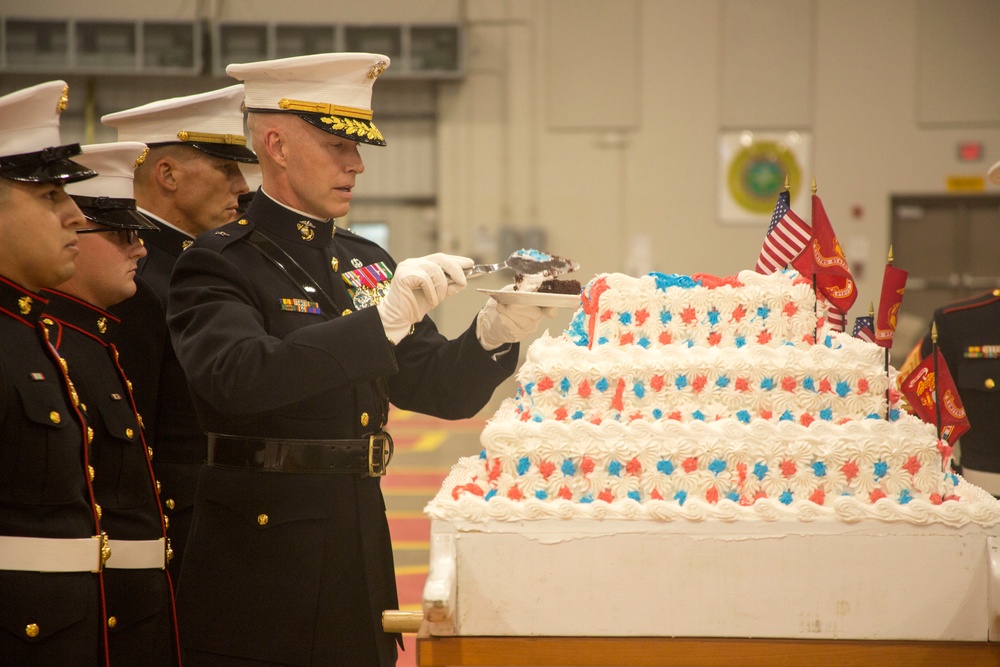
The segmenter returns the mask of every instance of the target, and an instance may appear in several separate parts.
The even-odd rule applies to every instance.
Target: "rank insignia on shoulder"
[[[321,314],[321,310],[318,302],[310,301],[299,298],[280,298],[280,307],[282,311],[316,314]]]

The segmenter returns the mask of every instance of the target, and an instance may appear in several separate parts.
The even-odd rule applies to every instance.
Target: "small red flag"
[[[807,248],[793,264],[800,274],[807,277],[815,272],[817,286],[832,304],[845,314],[857,299],[857,290],[845,256],[834,232],[821,201],[818,196],[812,195],[812,230],[813,236],[811,248]]]
[[[888,349],[892,346],[895,331],[897,324],[898,313],[902,300],[908,272],[888,264],[885,268],[877,318],[875,334],[876,338],[875,343]]]
[[[944,439],[953,445],[970,427],[966,413],[947,365],[939,349],[935,347],[933,354],[923,359],[903,382],[900,389],[909,401],[915,412],[924,422],[935,424]],[[938,423],[938,413],[940,413],[940,423]],[[935,374],[935,364],[938,370]]]

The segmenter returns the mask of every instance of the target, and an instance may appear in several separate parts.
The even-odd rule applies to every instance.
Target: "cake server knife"
[[[552,277],[577,270],[579,266],[578,262],[535,250],[518,250],[513,253],[504,261],[496,263],[475,265],[464,270],[466,277],[473,277],[508,268],[512,269],[519,273],[528,275],[541,274]]]

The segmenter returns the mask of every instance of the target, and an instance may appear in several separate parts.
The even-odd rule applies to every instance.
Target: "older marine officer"
[[[76,233],[87,221],[65,191],[63,184],[97,176],[94,172],[68,159],[81,153],[79,144],[61,145],[58,116],[67,104],[67,85],[61,81],[52,81],[0,97],[0,337],[5,351],[0,356],[0,589],[0,665],[104,665],[107,661],[104,627],[100,509],[95,503],[88,469],[90,452],[78,394],[66,374],[66,365],[48,341],[39,319],[46,300],[38,293],[73,276],[78,249]]]
[[[172,348],[166,326],[166,308],[169,279],[178,257],[197,235],[235,220],[239,198],[249,190],[239,166],[257,161],[244,136],[243,87],[239,84],[218,90],[162,100],[103,116],[102,123],[117,130],[119,141],[141,142],[150,146],[150,153],[135,169],[134,192],[138,209],[157,224],[159,231],[139,232],[149,253],[138,263],[136,296],[111,309],[122,321],[119,339],[122,366],[135,385],[135,397],[156,454],[152,464],[162,487],[163,504],[170,521],[170,536],[174,555],[169,568],[176,584],[179,577],[192,513],[194,491],[201,466],[206,462],[206,438],[198,424],[186,380]]]
[[[514,370],[518,351],[513,343],[535,329],[543,313],[536,307],[485,309],[457,339],[447,340],[426,313],[464,286],[468,258],[439,254],[396,262],[380,246],[335,226],[333,219],[348,212],[358,176],[365,170],[358,144],[382,145],[386,142],[372,119],[371,86],[390,63],[386,56],[342,52],[231,66],[226,71],[245,83],[250,139],[261,164],[263,183],[242,219],[199,238],[178,260],[171,282],[168,319],[175,348],[192,386],[199,418],[210,438],[209,461],[197,490],[194,521],[178,594],[182,644],[187,665],[395,665],[395,636],[382,633],[380,612],[397,606],[390,539],[379,482],[391,453],[391,439],[385,431],[389,404],[450,419],[470,417],[485,405],[497,385]]]

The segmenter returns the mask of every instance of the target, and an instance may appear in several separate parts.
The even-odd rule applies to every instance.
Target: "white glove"
[[[491,297],[478,315],[476,329],[477,337],[485,350],[491,351],[507,343],[519,342],[537,329],[543,316],[551,317],[555,315],[555,308],[518,304],[507,304],[499,303]],[[501,291],[513,291],[513,285],[507,285]]]
[[[466,277],[463,270],[475,264],[471,258],[436,253],[425,257],[406,259],[398,264],[385,297],[376,307],[387,336],[394,344],[398,344],[410,331],[411,327],[446,298],[464,289],[466,285]]]

